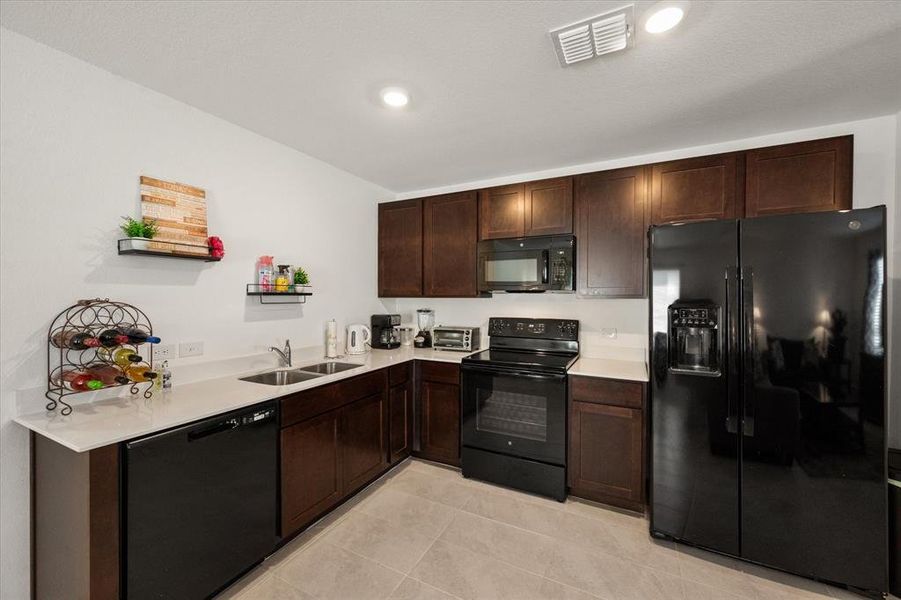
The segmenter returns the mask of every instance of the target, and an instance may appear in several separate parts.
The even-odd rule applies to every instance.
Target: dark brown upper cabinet
[[[577,253],[577,290],[580,295],[594,297],[640,297],[645,295],[648,167],[632,167],[577,176],[575,188]]]
[[[741,185],[742,155],[737,153],[724,154],[678,160],[652,165],[651,182],[651,223],[656,224],[742,217]]]
[[[378,210],[378,297],[417,297],[422,295],[423,289],[423,209],[422,200],[412,200],[379,204]]]
[[[472,297],[477,295],[478,200],[475,190],[425,198],[423,202],[423,243],[421,252],[423,257],[423,295],[430,297]]]
[[[853,136],[838,137],[749,150],[746,155],[746,216],[750,217],[791,213],[827,211],[852,208],[852,170]]]
[[[510,185],[486,189],[479,192],[479,221],[480,225],[479,240],[520,237],[524,236],[524,184],[514,184]]]
[[[524,185],[524,236],[536,236],[545,235],[568,234],[573,232],[573,179],[568,177],[529,182]]]
[[[479,192],[479,240],[572,233],[573,229],[572,177],[563,177],[484,189]]]

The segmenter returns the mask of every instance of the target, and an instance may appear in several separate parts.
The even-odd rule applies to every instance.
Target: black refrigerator
[[[865,209],[656,226],[650,229],[651,298],[650,305],[651,414],[650,419],[650,509],[652,535],[679,541],[800,575],[853,588],[874,595],[888,590],[885,361],[886,333],[885,206]]]

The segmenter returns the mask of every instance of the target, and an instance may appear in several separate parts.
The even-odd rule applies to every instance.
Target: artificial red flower
[[[224,249],[224,245],[221,239],[217,236],[212,236],[208,238],[208,244],[210,247],[210,253],[213,258],[220,258],[224,257],[225,253]]]

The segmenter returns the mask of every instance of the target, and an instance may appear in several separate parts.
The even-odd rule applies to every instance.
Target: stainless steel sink
[[[280,370],[261,373],[246,377],[240,378],[240,380],[250,382],[277,386],[294,384],[318,377],[322,377],[322,374],[311,372],[305,372],[298,369],[292,370]]]
[[[323,375],[338,373],[363,366],[362,364],[346,363],[333,361],[329,361],[308,366],[300,367],[299,370],[306,372],[315,373]]]

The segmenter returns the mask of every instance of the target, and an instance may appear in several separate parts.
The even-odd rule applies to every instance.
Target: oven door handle
[[[559,374],[539,373],[527,371],[485,367],[479,366],[463,365],[462,368],[464,372],[480,373],[494,375],[508,375],[520,377],[524,377],[534,379],[557,380],[566,380],[567,374]]]

